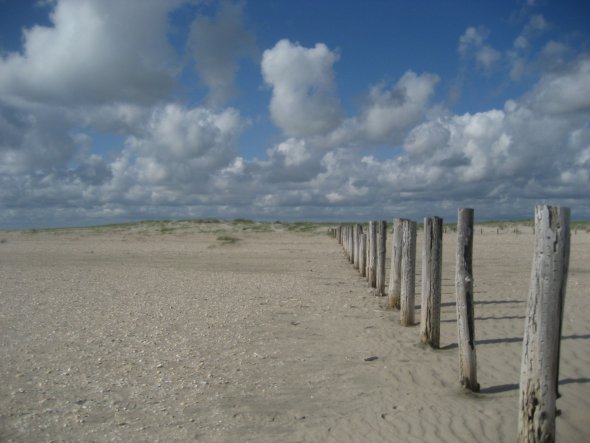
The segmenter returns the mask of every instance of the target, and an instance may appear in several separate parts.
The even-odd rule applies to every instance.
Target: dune
[[[11,442],[46,441],[369,442],[512,442],[516,439],[520,361],[533,246],[531,227],[500,231],[493,227],[477,228],[474,241],[475,327],[479,393],[466,392],[459,384],[454,283],[456,234],[448,230],[444,237],[441,349],[436,351],[419,345],[419,326],[401,327],[398,312],[386,308],[386,299],[374,296],[364,280],[345,259],[341,246],[326,233],[326,228],[292,230],[284,225],[244,223],[166,224],[117,226],[108,228],[0,232],[0,440]],[[590,389],[590,233],[582,230],[572,233],[570,267],[564,317],[556,440],[563,442],[589,441]],[[416,287],[420,291],[420,263],[418,259]],[[418,232],[418,258],[423,243]]]

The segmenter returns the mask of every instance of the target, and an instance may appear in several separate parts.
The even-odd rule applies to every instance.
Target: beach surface
[[[456,233],[449,231],[444,235],[441,349],[436,351],[419,345],[419,326],[401,327],[398,311],[386,309],[386,299],[374,296],[365,279],[348,263],[337,240],[327,235],[327,227],[292,229],[282,224],[174,222],[78,229],[0,232],[0,442],[179,441],[232,442],[514,442],[516,437],[520,362],[533,247],[532,228],[524,226],[518,229],[476,228],[474,243],[475,336],[480,393],[467,392],[460,387],[454,282]],[[590,442],[590,232],[572,232],[570,268],[564,314],[557,424],[557,442]],[[422,231],[418,231],[416,303],[420,301]]]

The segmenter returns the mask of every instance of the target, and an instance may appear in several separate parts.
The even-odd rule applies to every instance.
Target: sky
[[[474,207],[476,220],[532,218],[536,203],[571,207],[573,219],[590,219],[590,4],[585,0],[423,0],[252,0],[248,1],[182,0],[0,0],[0,228],[77,226],[151,219],[242,218],[261,220],[363,221],[399,217],[416,219],[436,215],[455,222],[458,208]]]

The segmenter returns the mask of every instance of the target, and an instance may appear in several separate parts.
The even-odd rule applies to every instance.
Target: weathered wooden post
[[[416,245],[416,222],[409,220],[402,220],[402,249],[401,272],[401,286],[400,309],[400,321],[403,326],[412,326],[415,322],[415,267]]]
[[[376,287],[376,272],[377,250],[377,221],[370,221],[369,224],[369,273],[368,275],[369,287],[374,288]]]
[[[342,235],[342,246],[344,249],[344,254],[345,252],[347,259],[348,257],[348,226],[344,226],[344,231]]]
[[[535,207],[535,245],[526,317],[521,368],[519,402],[518,443],[555,442],[556,400],[558,396],[559,365],[561,332],[569,263],[570,239],[570,212],[569,208],[540,205]]]
[[[345,250],[347,258],[348,260],[350,256],[350,227],[347,225],[346,224],[345,231]]]
[[[368,282],[369,281],[370,281],[369,277],[370,261],[370,240],[371,242],[370,233],[370,223],[371,222],[367,223],[367,231],[366,250],[366,254],[365,263],[366,267],[365,276]]]
[[[388,290],[388,307],[400,309],[401,285],[401,270],[402,236],[402,219],[396,217],[393,222],[392,249],[390,271],[390,280]]]
[[[360,224],[355,224],[354,228],[355,230],[355,242],[354,251],[355,255],[354,260],[354,268],[359,270],[360,266],[360,238],[362,234],[362,228]]]
[[[358,243],[357,242],[358,238],[357,235],[358,233],[357,228],[357,224],[352,225],[352,257],[351,261],[354,269],[358,269],[358,262],[357,247]]]
[[[366,277],[366,263],[367,255],[366,251],[367,245],[367,235],[366,233],[362,233],[360,237],[359,256],[359,270],[361,274],[362,277]]]
[[[387,221],[381,221],[378,223],[377,246],[377,254],[376,277],[376,291],[375,295],[380,296],[385,296],[385,281],[386,271],[385,267],[386,257]]]
[[[424,218],[424,241],[422,259],[422,286],[420,339],[422,343],[428,344],[434,348],[439,348],[440,344],[440,319],[441,297],[442,240],[443,232],[443,221],[440,217]]]
[[[354,229],[353,225],[350,225],[349,228],[350,233],[349,244],[349,262],[354,265]]]
[[[474,329],[473,279],[472,265],[473,249],[473,232],[474,210],[470,208],[463,208],[458,210],[458,223],[457,227],[458,235],[457,246],[456,275],[455,282],[456,286],[458,337],[458,342],[460,361],[460,381],[464,387],[475,392],[479,392],[479,385],[477,381],[476,360]]]

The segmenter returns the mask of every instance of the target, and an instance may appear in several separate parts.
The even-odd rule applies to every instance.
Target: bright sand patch
[[[523,228],[521,234],[477,229],[474,242],[475,307],[479,394],[466,393],[459,387],[454,284],[455,233],[446,232],[444,242],[441,350],[435,351],[418,346],[419,327],[400,327],[398,312],[384,309],[385,299],[372,296],[364,279],[348,264],[337,241],[322,233],[232,231],[224,234],[191,230],[144,232],[122,229],[0,233],[0,427],[1,441],[79,441],[344,442],[348,441],[451,442],[512,442],[516,439],[519,368],[533,246],[531,228]],[[558,408],[563,412],[557,420],[557,439],[562,442],[590,441],[590,429],[590,233],[573,234],[564,319]],[[416,289],[420,290],[421,235],[419,231]]]

